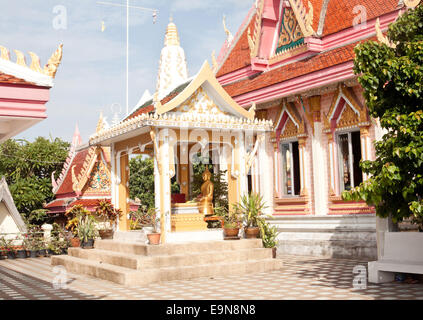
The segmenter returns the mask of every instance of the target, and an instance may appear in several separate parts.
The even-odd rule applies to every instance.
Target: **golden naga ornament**
[[[53,78],[55,77],[57,71],[62,59],[63,53],[63,44],[60,44],[59,47],[54,54],[53,54],[44,68],[44,74],[45,74]]]

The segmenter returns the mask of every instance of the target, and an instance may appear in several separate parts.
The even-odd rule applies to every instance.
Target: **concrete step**
[[[117,231],[114,233],[113,240],[131,242],[136,242],[144,244],[146,243],[147,239],[146,233],[142,230],[135,230],[133,231],[129,231],[125,232]]]
[[[174,255],[198,252],[217,251],[224,251],[248,249],[258,248],[262,248],[262,239],[240,239],[242,240],[224,241],[190,242],[191,243],[168,243],[161,245],[149,245],[138,243],[131,243],[123,241],[107,240],[95,240],[95,248],[97,249],[131,254],[152,256],[157,255]]]
[[[96,261],[88,260],[70,256],[53,256],[51,260],[52,265],[63,265],[70,272],[87,275],[114,282],[127,286],[144,285],[156,282],[178,280],[188,280],[203,277],[216,277],[224,275],[238,275],[265,272],[275,270],[282,268],[282,261],[278,259],[267,259],[243,261],[239,262],[227,261],[218,263],[197,265],[193,266],[160,268],[158,269],[135,270]]]
[[[68,253],[71,256],[83,259],[91,260],[132,269],[143,270],[154,268],[191,266],[214,263],[220,263],[226,261],[232,261],[236,262],[263,259],[268,259],[272,257],[272,250],[263,248],[251,248],[238,250],[220,251],[191,252],[183,254],[165,255],[143,256],[104,250],[96,249],[69,248]]]

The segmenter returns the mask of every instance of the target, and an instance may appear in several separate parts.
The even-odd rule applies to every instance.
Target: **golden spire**
[[[180,44],[179,37],[176,25],[173,22],[173,17],[171,16],[169,20],[170,20],[168,25],[165,37],[165,46],[170,46],[174,45],[175,46],[179,46]]]

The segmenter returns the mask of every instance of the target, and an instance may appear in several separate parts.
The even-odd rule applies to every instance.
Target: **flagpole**
[[[127,77],[126,82],[126,115],[130,114],[129,113],[129,0],[127,0],[127,40],[126,38],[127,44],[127,50],[126,69],[127,72],[126,77]]]

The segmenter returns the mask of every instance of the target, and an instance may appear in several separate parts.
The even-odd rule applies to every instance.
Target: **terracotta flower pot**
[[[161,233],[149,233],[151,234],[147,234],[147,239],[148,237],[149,244],[154,245],[159,245],[160,243]]]
[[[113,229],[102,229],[104,230],[99,230],[99,234],[101,238],[101,239],[105,240],[106,239],[113,239],[113,235],[114,233]]]
[[[232,238],[237,237],[238,237],[239,232],[239,228],[224,228],[224,237]]]
[[[78,238],[71,238],[70,241],[72,247],[80,247],[80,239]]]
[[[246,238],[250,239],[254,238],[258,238],[260,231],[259,227],[248,227],[250,228],[245,228],[245,234]]]

